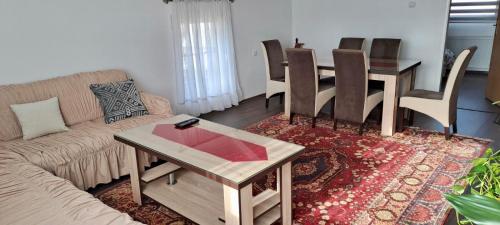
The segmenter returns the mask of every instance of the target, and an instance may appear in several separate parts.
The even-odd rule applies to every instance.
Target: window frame
[[[449,16],[449,22],[452,23],[496,23],[497,17],[498,16],[499,0],[480,0],[476,1],[472,0],[451,0]],[[467,7],[473,7],[468,9]],[[456,9],[461,8],[463,9]]]

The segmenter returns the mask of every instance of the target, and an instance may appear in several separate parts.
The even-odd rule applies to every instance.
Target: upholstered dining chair
[[[283,50],[279,40],[269,40],[265,41],[261,41],[261,45],[265,61],[266,69],[266,103],[265,105],[267,109],[269,105],[269,99],[274,96],[279,95],[280,97],[280,103],[283,103],[283,97],[285,90],[285,70],[282,64],[284,60]]]
[[[362,135],[366,119],[371,111],[383,100],[383,90],[372,90],[368,89],[368,71],[369,67],[366,55],[363,50],[353,50],[337,49],[332,51],[335,64],[336,84],[336,96],[334,122],[334,130],[336,130],[339,121],[344,121],[359,124],[359,135]]]
[[[462,51],[458,56],[451,70],[445,87],[444,92],[437,92],[417,89],[411,91],[404,96],[400,98],[398,119],[399,123],[399,130],[401,130],[403,126],[403,116],[404,112],[403,108],[416,111],[427,115],[435,119],[443,125],[446,139],[450,139],[451,137],[449,127],[453,125],[453,132],[458,133],[457,120],[457,105],[459,89],[461,85],[463,77],[471,59],[476,51],[477,47],[473,46]]]
[[[295,114],[302,114],[312,117],[312,127],[314,128],[316,124],[316,118],[322,107],[329,101],[333,102],[336,92],[335,86],[326,84],[319,84],[316,56],[314,50],[310,49],[297,49],[287,49],[286,52],[288,60],[291,96],[291,105],[290,124],[293,124],[293,119]],[[333,105],[331,115],[333,116],[334,112],[333,111]]]
[[[370,54],[370,58],[381,59],[394,60],[398,60],[400,52],[401,45],[402,39],[386,38],[374,38],[372,41]],[[384,90],[384,82],[380,81],[370,80],[369,83],[369,89],[375,89]],[[381,111],[382,109],[380,106],[378,111]],[[381,116],[378,117],[381,118]]]
[[[363,50],[365,45],[365,38],[347,37],[343,37],[340,41],[338,48],[342,49]],[[323,84],[329,84],[335,85],[335,77],[321,77],[320,75],[320,83]]]
[[[365,43],[365,38],[346,37],[341,39],[339,45],[338,49],[346,49],[359,50],[363,50]]]
[[[370,56],[370,58],[384,59],[388,59],[397,60],[399,57],[401,43],[401,39],[381,38],[376,38],[372,40],[372,42]]]

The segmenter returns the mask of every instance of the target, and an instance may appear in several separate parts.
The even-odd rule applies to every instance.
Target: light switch
[[[258,51],[257,50],[253,50],[253,56],[257,56],[258,55]]]

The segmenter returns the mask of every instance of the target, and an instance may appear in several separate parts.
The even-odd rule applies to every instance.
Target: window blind
[[[450,22],[453,23],[481,22],[490,22],[494,23],[496,20],[498,12],[498,6],[499,0],[451,0],[450,18]]]

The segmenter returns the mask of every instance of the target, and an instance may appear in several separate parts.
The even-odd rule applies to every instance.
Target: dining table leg
[[[285,106],[284,104],[285,110],[284,108],[285,114],[283,114],[287,117],[290,117],[291,105],[291,91],[289,75],[289,69],[287,65],[285,68]]]
[[[395,133],[396,127],[397,114],[399,90],[398,83],[398,77],[391,75],[384,75],[384,91],[383,108],[383,112],[381,134],[383,136],[391,136]]]

